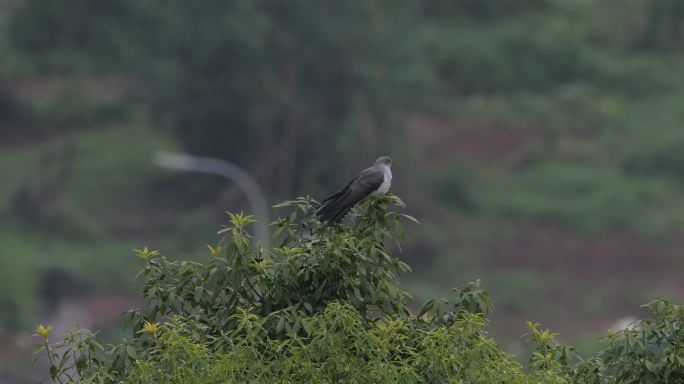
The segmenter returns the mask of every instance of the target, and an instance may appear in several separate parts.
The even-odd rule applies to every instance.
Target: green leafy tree
[[[486,315],[492,310],[489,298],[478,281],[454,290],[454,298],[429,300],[415,315],[407,305],[409,294],[400,288],[399,276],[411,268],[390,254],[390,244],[402,242],[404,221],[416,219],[390,209],[405,206],[397,196],[374,197],[353,209],[344,224],[329,226],[315,220],[315,202],[309,198],[299,198],[279,205],[291,209],[291,214],[272,223],[278,242],[276,247],[267,251],[254,242],[246,227],[255,221],[251,216],[229,214],[230,223],[218,232],[223,236],[217,247],[209,247],[211,258],[205,263],[169,260],[159,252],[145,248],[135,252],[145,265],[140,273],[145,281],[143,291],[146,307],[127,313],[133,333],[120,344],[103,348],[93,332],[78,328],[66,334],[63,340],[50,345],[50,326],[37,326],[36,335],[44,339],[39,348],[50,362],[49,378],[54,382],[115,383],[476,383],[571,383],[604,384],[629,383],[684,383],[684,307],[659,299],[647,305],[654,318],[637,322],[625,330],[610,332],[600,353],[584,359],[572,348],[558,343],[553,333],[530,321],[527,338],[534,349],[526,368],[500,349],[486,333]]]
[[[609,330],[607,337],[601,340],[603,347],[597,354],[584,359],[579,356],[573,348],[559,344],[555,339],[555,334],[539,329],[539,324],[529,322],[530,333],[526,336],[535,349],[528,363],[530,370],[554,371],[574,383],[593,384],[655,384],[660,383],[679,384],[684,383],[684,306],[674,304],[664,299],[658,299],[644,306],[652,313],[652,318],[636,321],[625,329],[616,331]]]
[[[353,210],[344,224],[331,226],[319,223],[315,217],[315,202],[309,198],[299,198],[280,205],[292,209],[290,215],[272,223],[279,243],[273,250],[265,250],[253,241],[246,227],[254,221],[251,216],[230,214],[230,224],[219,232],[224,236],[217,246],[210,247],[211,259],[205,263],[171,261],[158,252],[145,248],[135,253],[145,263],[140,275],[145,279],[143,291],[146,308],[129,312],[128,318],[133,324],[132,337],[104,350],[91,331],[76,329],[56,344],[48,344],[49,329],[41,326],[35,332],[46,340],[41,349],[51,362],[50,379],[64,384],[77,377],[83,382],[241,383],[483,383],[504,382],[508,383],[565,382],[555,371],[542,369],[527,375],[513,358],[500,350],[492,339],[487,336],[485,315],[491,310],[489,298],[476,282],[456,290],[454,299],[430,300],[418,314],[412,314],[407,305],[408,293],[401,289],[397,278],[410,267],[391,255],[389,246],[403,238],[402,222],[416,219],[387,208],[404,206],[397,196],[373,197]]]

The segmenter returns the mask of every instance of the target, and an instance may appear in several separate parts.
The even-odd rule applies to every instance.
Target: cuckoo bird
[[[386,156],[378,158],[372,166],[361,171],[359,175],[350,180],[344,187],[331,196],[325,199],[321,202],[321,206],[316,213],[319,221],[332,223],[339,222],[348,212],[354,206],[369,196],[380,193],[386,193],[389,189],[391,185],[392,175],[391,171],[392,159]]]

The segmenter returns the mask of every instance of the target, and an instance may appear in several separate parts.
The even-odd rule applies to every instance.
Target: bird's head
[[[381,165],[389,167],[392,165],[392,161],[394,161],[388,156],[384,156],[380,157],[376,160],[374,165]]]

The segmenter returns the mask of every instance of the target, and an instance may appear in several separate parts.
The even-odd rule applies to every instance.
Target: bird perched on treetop
[[[339,222],[347,213],[354,206],[368,196],[388,192],[391,185],[392,175],[391,171],[392,159],[387,156],[382,156],[375,161],[374,165],[361,171],[361,173],[350,181],[341,189],[331,196],[325,199],[321,202],[322,206],[317,210],[316,214],[320,222]]]

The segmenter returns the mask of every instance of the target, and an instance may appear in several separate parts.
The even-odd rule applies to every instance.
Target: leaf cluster
[[[229,223],[218,232],[223,236],[217,246],[209,246],[210,259],[204,263],[168,260],[161,252],[144,248],[135,252],[144,265],[139,275],[144,279],[143,296],[147,305],[126,315],[133,332],[118,345],[103,347],[93,332],[77,328],[56,344],[48,343],[50,327],[38,327],[36,333],[45,340],[38,348],[50,361],[49,380],[60,383],[144,383],[523,383],[684,383],[684,332],[682,328],[683,308],[661,300],[648,305],[655,319],[639,321],[633,327],[608,335],[602,353],[584,360],[572,348],[555,342],[555,335],[530,321],[528,339],[535,349],[526,370],[513,357],[503,352],[486,332],[487,316],[493,306],[479,281],[455,289],[453,298],[429,300],[415,315],[408,307],[409,294],[400,288],[399,277],[411,268],[391,255],[390,248],[399,246],[403,237],[403,221],[416,219],[394,210],[405,206],[396,195],[373,197],[353,209],[344,223],[331,225],[318,222],[315,217],[316,201],[303,197],[278,205],[290,209],[289,215],[272,222],[277,245],[268,251],[253,240],[247,228],[255,219],[245,214],[229,214]]]
[[[628,384],[684,383],[684,306],[674,304],[664,299],[659,299],[643,306],[652,313],[652,318],[636,321],[626,328],[618,331],[609,330],[607,337],[601,340],[603,347],[596,355],[585,359],[579,356],[573,348],[559,344],[554,339],[556,335],[547,331],[540,331],[539,324],[527,322],[531,332],[526,337],[536,349],[528,364],[531,370],[553,370],[575,383],[600,384],[611,384],[615,383]]]

